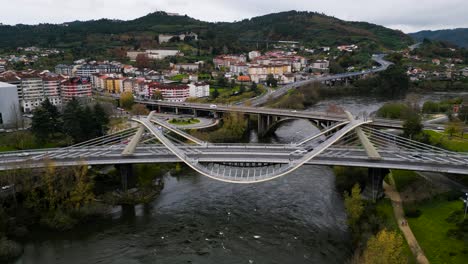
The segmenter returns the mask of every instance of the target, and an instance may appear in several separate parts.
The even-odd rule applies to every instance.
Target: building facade
[[[90,99],[92,95],[92,89],[90,79],[85,77],[74,77],[66,81],[61,84],[61,95],[63,102],[67,102],[73,99],[73,98]]]
[[[18,95],[17,86],[8,83],[0,82],[0,127],[5,128],[11,128],[18,127],[21,119],[21,114]]]
[[[189,97],[193,97],[197,98],[208,97],[210,96],[210,85],[206,83],[200,82],[198,83],[192,83],[188,85],[189,87]]]

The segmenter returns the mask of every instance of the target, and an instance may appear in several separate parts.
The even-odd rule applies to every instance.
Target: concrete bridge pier
[[[118,164],[120,165],[116,165],[116,167],[120,174],[121,180],[121,187],[123,191],[127,191],[127,190],[135,187],[136,185],[136,178],[133,172],[133,164]]]
[[[363,196],[368,199],[375,200],[380,199],[384,197],[383,183],[384,179],[389,173],[389,169],[383,168],[368,168],[368,176],[365,187],[363,192]]]
[[[258,114],[258,127],[257,131],[259,136],[262,137],[267,129],[266,122],[266,116],[261,114]]]
[[[179,110],[176,106],[175,108],[175,114],[178,115],[179,114]]]
[[[267,115],[259,114],[258,117],[258,135],[261,137],[265,136],[268,132],[268,131],[274,124],[274,123],[278,121],[278,117]]]

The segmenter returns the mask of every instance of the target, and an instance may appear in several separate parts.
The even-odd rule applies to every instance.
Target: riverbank
[[[458,199],[464,194],[459,191],[453,191],[451,185],[447,185],[439,181],[435,182],[431,182],[413,172],[403,171],[394,171],[393,175],[396,185],[401,193],[402,204],[408,224],[426,255],[430,263],[468,263],[468,252],[467,248],[468,242],[468,221],[463,219],[463,202]]]
[[[352,257],[349,261],[354,264],[369,264],[374,263],[371,255],[372,248],[377,248],[381,247],[386,248],[386,252],[380,252],[380,257],[391,257],[398,263],[416,263],[415,259],[408,244],[404,238],[399,226],[398,220],[393,213],[392,203],[389,198],[382,199],[375,201],[363,199],[360,193],[355,193],[357,186],[365,186],[364,183],[368,176],[366,168],[358,168],[334,167],[336,177],[335,184],[338,191],[343,191],[343,195],[348,215],[348,224],[352,234],[354,252]],[[393,239],[385,241],[378,240],[384,234],[388,234]],[[362,191],[359,187],[357,190]],[[386,243],[385,245],[380,243]]]

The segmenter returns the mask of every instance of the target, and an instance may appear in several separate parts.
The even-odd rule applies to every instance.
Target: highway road
[[[278,98],[286,94],[289,90],[297,88],[311,83],[318,82],[323,82],[327,81],[353,77],[374,73],[386,70],[393,63],[384,60],[384,54],[376,54],[372,56],[372,60],[381,65],[373,69],[370,69],[357,72],[353,72],[324,76],[307,80],[300,81],[285,85],[281,87],[270,93],[266,93],[259,97],[250,100],[252,106],[259,106],[264,104],[271,98],[273,99]]]

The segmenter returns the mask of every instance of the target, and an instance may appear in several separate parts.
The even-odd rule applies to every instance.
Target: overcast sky
[[[34,24],[47,22],[52,23],[59,23],[80,20],[107,18],[128,20],[143,16],[148,13],[160,10],[168,12],[173,12],[207,21],[234,21],[274,12],[293,10],[314,11],[337,17],[346,20],[370,22],[401,30],[408,33],[426,29],[440,29],[462,27],[468,27],[468,0],[292,0],[288,1],[270,0],[0,0],[1,11],[0,22],[6,24]]]

